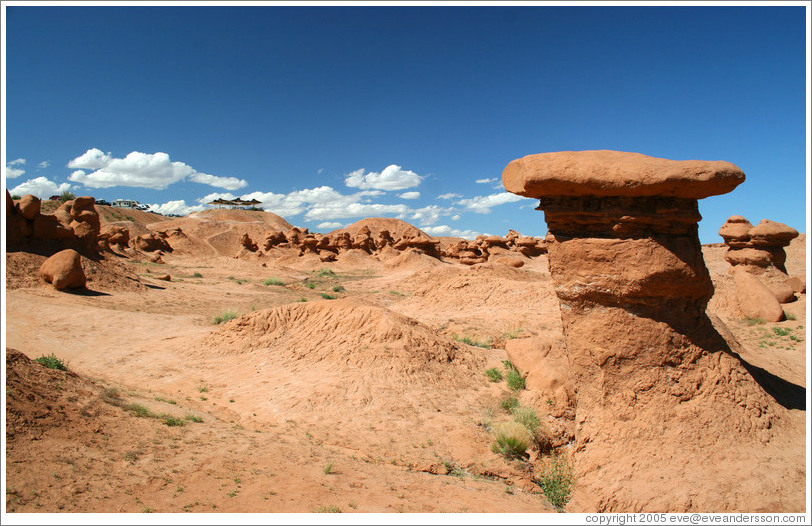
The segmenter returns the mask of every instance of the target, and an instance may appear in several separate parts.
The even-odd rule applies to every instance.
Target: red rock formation
[[[40,275],[47,283],[51,283],[57,290],[63,290],[69,288],[80,288],[85,286],[86,282],[86,277],[81,264],[81,257],[79,253],[71,249],[67,249],[56,253],[44,261],[40,268]]]
[[[768,270],[772,267],[786,275],[785,263],[786,255],[784,248],[799,234],[796,230],[784,224],[764,219],[754,228],[743,216],[731,216],[722,226],[718,232],[728,246],[725,258],[731,265],[736,266],[741,265],[747,267],[750,272],[759,273],[763,270]]]
[[[729,192],[745,179],[741,170],[727,162],[673,161],[624,152],[588,151],[539,154],[512,161],[504,170],[503,182],[507,191],[539,199],[549,230],[547,241],[549,267],[560,304],[571,378],[578,391],[574,402],[579,471],[585,476],[580,481],[598,491],[599,480],[589,476],[601,463],[614,462],[639,441],[642,451],[657,447],[646,441],[669,440],[698,443],[711,436],[728,444],[742,440],[753,444],[770,436],[771,400],[716,331],[704,311],[714,289],[704,262],[697,233],[698,198]],[[636,469],[617,460],[614,469],[633,477]],[[690,405],[690,400],[713,398],[713,407]],[[627,490],[620,490],[611,498],[622,499]]]

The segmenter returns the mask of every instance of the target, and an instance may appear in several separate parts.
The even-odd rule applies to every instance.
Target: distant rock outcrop
[[[785,267],[786,257],[785,247],[799,235],[796,230],[784,224],[765,219],[761,220],[755,227],[745,218],[734,214],[723,224],[719,232],[728,248],[725,254],[725,260],[732,265],[731,272],[736,271],[733,275],[739,274],[739,270],[750,274],[752,279],[740,277],[734,280],[740,308],[745,316],[762,318],[765,316],[750,316],[760,308],[754,304],[754,291],[739,290],[743,287],[754,287],[757,282],[761,285],[758,290],[767,289],[778,303],[788,303],[796,300],[794,287],[786,284],[788,278]],[[772,301],[769,301],[770,307],[762,306],[766,310],[776,311],[771,307]],[[764,319],[774,319],[776,315],[769,315]]]
[[[354,250],[373,255],[382,255],[388,248],[403,253],[409,251],[435,258],[455,261],[468,265],[487,262],[493,257],[513,253],[514,257],[505,259],[503,263],[513,266],[520,266],[524,262],[516,256],[534,257],[546,253],[546,242],[542,239],[523,236],[511,229],[506,238],[495,236],[481,236],[473,241],[457,238],[445,238],[437,239],[400,220],[388,218],[368,218],[343,229],[322,235],[311,233],[306,229],[293,228],[286,232],[278,231],[269,232],[261,245],[266,253],[275,248],[297,248],[300,256],[309,253],[316,253],[322,261],[334,261],[343,253]]]

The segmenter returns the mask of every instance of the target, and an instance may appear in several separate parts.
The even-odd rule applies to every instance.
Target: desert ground
[[[577,444],[566,402],[530,387],[514,389],[485,375],[490,368],[508,374],[506,342],[526,338],[563,339],[560,309],[545,254],[510,253],[511,265],[494,258],[471,265],[415,250],[342,250],[333,262],[294,248],[246,249],[243,234],[260,244],[268,232],[290,227],[282,218],[263,211],[213,210],[178,218],[97,206],[102,225],[125,226],[131,235],[183,231],[165,238],[172,250],[111,249],[84,263],[87,285],[78,291],[58,291],[37,273],[47,254],[41,250],[10,250],[6,255],[6,508],[8,512],[496,512],[691,511],[804,512],[806,504],[806,293],[783,305],[787,319],[776,323],[749,320],[737,309],[724,244],[703,245],[703,255],[716,289],[707,312],[744,361],[775,379],[768,391],[775,400],[770,434],[751,448],[715,447],[714,442],[686,444],[669,436],[626,453],[634,462],[599,454],[603,443]],[[511,420],[510,403],[535,410],[546,438],[515,459],[493,451],[494,429]],[[556,461],[562,460],[572,479],[570,497],[556,507],[543,487]],[[805,234],[787,246],[787,275],[806,275]],[[415,229],[401,222],[371,218],[344,229],[354,236],[365,225],[373,232]],[[68,371],[48,369],[33,359],[51,354],[66,364]],[[702,399],[706,410],[713,412],[713,399]]]

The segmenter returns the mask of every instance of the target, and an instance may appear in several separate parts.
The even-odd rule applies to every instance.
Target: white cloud
[[[461,215],[457,214],[451,216],[451,220],[456,221],[457,221],[461,219]]]
[[[492,207],[512,202],[520,201],[525,199],[524,197],[514,194],[506,192],[502,192],[485,196],[478,196],[468,199],[462,199],[456,203],[461,205],[477,213],[485,214],[490,213]]]
[[[322,222],[316,226],[317,229],[326,230],[334,230],[340,228],[344,226],[343,223],[337,222]]]
[[[462,197],[462,195],[461,194],[453,193],[445,193],[447,194],[442,194],[437,197],[437,199],[444,199],[448,200]]]
[[[345,177],[345,186],[359,188],[363,190],[368,189],[374,189],[390,191],[395,190],[401,190],[418,186],[425,176],[421,176],[409,170],[403,170],[400,166],[392,164],[386,167],[381,173],[371,172],[365,174],[363,168],[352,172]]]
[[[16,159],[7,163],[9,167],[17,164],[21,164],[21,165],[26,163],[26,159],[22,158],[17,158],[19,159]]]
[[[67,168],[81,168],[94,170],[102,168],[108,165],[112,160],[112,155],[108,152],[107,154],[96,148],[91,148],[82,155],[74,159],[67,164]]]
[[[166,215],[171,214],[186,215],[190,213],[200,211],[205,209],[205,207],[201,205],[194,205],[190,206],[186,205],[185,200],[175,200],[160,204],[153,204],[149,205],[149,211]]]
[[[405,205],[400,204],[394,205],[367,203],[348,202],[334,202],[316,205],[309,209],[304,217],[309,220],[324,220],[340,218],[365,217],[381,216],[387,214],[397,214],[402,215],[409,212],[409,208]]]
[[[214,192],[196,200],[199,204],[207,204],[217,199],[233,200],[237,197],[231,193],[225,192],[227,193]]]
[[[431,205],[422,208],[416,209],[410,211],[409,219],[419,221],[420,225],[431,225],[437,222],[441,217],[450,215],[454,212],[454,208],[445,208],[435,205]]]
[[[475,182],[479,184],[484,184],[496,182],[498,180],[495,178],[487,178],[483,179],[477,179]]]
[[[68,163],[68,168],[81,168],[70,175],[69,180],[94,188],[107,188],[117,186],[141,187],[162,190],[174,183],[187,179],[191,181],[231,190],[235,190],[247,186],[247,181],[231,177],[220,177],[198,172],[183,162],[172,162],[167,154],[162,152],[151,154],[134,151],[122,159],[112,157],[110,153],[106,154],[100,150],[93,148]],[[83,170],[97,170],[88,174]]]
[[[10,194],[24,196],[22,195],[31,194],[41,198],[46,198],[52,195],[60,194],[64,191],[71,190],[72,186],[68,183],[58,184],[44,177],[39,177],[29,180],[8,191]]]
[[[12,179],[20,176],[24,174],[26,170],[13,168],[10,166],[6,166],[5,169],[5,174],[7,179]]]
[[[46,161],[48,160],[44,161],[43,161],[38,164],[38,168],[42,169],[46,168],[50,166],[50,161]]]
[[[433,236],[447,236],[460,237],[468,239],[473,239],[482,233],[471,230],[461,230],[450,227],[446,225],[437,225],[439,226],[434,226],[422,228],[423,231]]]
[[[246,186],[248,183],[244,180],[233,177],[222,177],[196,172],[189,176],[189,180],[196,183],[205,184],[216,187],[223,188],[227,190],[237,190]]]
[[[399,198],[410,200],[414,199],[418,199],[421,195],[419,191],[412,191],[408,192],[405,192],[401,194],[398,195]]]

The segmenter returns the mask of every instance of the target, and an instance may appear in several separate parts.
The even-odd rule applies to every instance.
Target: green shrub
[[[513,417],[514,421],[519,423],[525,426],[531,434],[535,433],[541,425],[541,423],[536,413],[532,408],[518,406],[511,409],[510,411]]]
[[[496,368],[490,368],[485,371],[486,376],[488,377],[491,382],[500,382],[503,378],[502,372]]]
[[[344,287],[340,285],[337,285],[332,288],[332,291],[338,293],[345,292],[345,288]]]
[[[505,397],[500,401],[501,407],[506,411],[510,412],[513,408],[517,407],[519,403],[517,398],[513,395],[509,395]]]
[[[70,200],[74,200],[75,199],[75,195],[71,192],[67,190],[64,190],[60,195],[60,202],[63,203]]]
[[[262,283],[266,286],[274,285],[275,286],[284,286],[285,284],[283,281],[277,278],[268,278]]]
[[[191,422],[198,423],[202,423],[203,419],[202,418],[195,415],[189,414],[185,415],[185,419]]]
[[[336,299],[338,297],[328,294],[324,293],[320,293],[320,296],[325,299],[330,300]]]
[[[509,388],[515,391],[523,390],[526,386],[526,382],[524,377],[515,369],[512,369],[507,372],[506,376],[506,380]]]
[[[156,415],[150,410],[146,407],[142,405],[138,404],[129,404],[123,408],[135,416],[144,418],[149,417],[155,417]]]
[[[772,330],[776,335],[781,336],[787,336],[791,332],[791,328],[773,327]]]
[[[492,344],[489,342],[482,342],[466,336],[460,337],[455,334],[452,336],[454,340],[473,346],[483,348],[491,348]]]
[[[744,323],[749,326],[756,325],[763,325],[766,321],[762,318],[744,318]]]
[[[306,283],[306,287],[312,290],[313,289],[315,289],[315,283],[309,282],[311,283]]]
[[[318,276],[321,277],[335,277],[336,275],[332,269],[323,269],[318,272]]]
[[[196,278],[201,278],[203,277],[201,273],[197,272],[195,272],[192,276]]]
[[[14,200],[20,200],[21,198],[22,197],[16,194],[14,194],[10,197]]]
[[[559,511],[563,510],[569,500],[574,480],[574,471],[570,461],[564,454],[554,454],[542,465],[542,469],[539,477],[535,478],[534,482],[539,485],[548,501]]]
[[[54,369],[58,370],[67,371],[68,370],[65,364],[59,359],[54,355],[52,354],[47,356],[42,356],[35,359],[35,361],[41,364],[50,369]]]
[[[498,424],[494,426],[493,431],[495,440],[491,450],[510,459],[523,457],[533,437],[525,426],[515,421],[510,421]]]
[[[214,318],[214,324],[219,324],[227,322],[237,317],[237,313],[231,310],[227,310],[222,312],[222,313]]]
[[[185,418],[176,417],[171,415],[162,415],[162,419],[164,424],[171,427],[177,427],[185,425]]]

